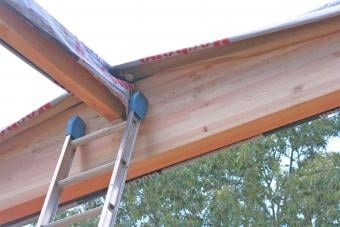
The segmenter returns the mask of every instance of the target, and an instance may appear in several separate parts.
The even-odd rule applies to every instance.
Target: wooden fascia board
[[[62,95],[64,96],[59,97],[60,101],[58,100],[54,100],[48,103],[29,114],[18,121],[9,126],[3,130],[3,135],[0,134],[0,145],[4,141],[9,139],[20,133],[33,127],[64,111],[82,103],[78,98],[69,94]]]
[[[128,178],[132,179],[247,139],[298,121],[340,107],[340,16],[328,20],[321,26],[317,23],[306,30],[304,26],[291,37],[287,35],[284,39],[293,39],[297,36],[319,32],[314,38],[286,46],[279,46],[269,51],[261,52],[262,45],[255,46],[247,45],[252,54],[248,54],[246,48],[232,54],[209,60],[158,73],[138,82],[137,87],[148,97],[150,104],[150,112],[141,128]],[[7,171],[8,175],[2,179],[1,185],[7,185],[12,191],[1,190],[0,220],[4,223],[39,211],[42,203],[42,196],[46,191],[62,142],[64,126],[69,116],[77,114],[84,118],[88,125],[89,132],[109,125],[84,105],[80,105],[76,108],[61,113],[36,127],[31,127],[30,132],[22,133],[1,144],[0,161],[6,160],[0,167],[0,174]],[[82,147],[76,158],[73,173],[87,169],[114,159],[114,150],[120,137],[119,132]],[[107,187],[110,173],[91,179],[66,189],[61,201],[66,202]],[[20,172],[10,172],[13,165],[19,157],[23,159],[37,159],[44,162],[35,173],[33,182],[29,179],[24,179]],[[266,36],[267,42],[275,42],[279,39],[284,42],[278,33],[270,37]],[[47,138],[40,134],[41,129],[45,129],[49,135],[55,135],[55,138]],[[20,184],[27,186],[25,190],[15,190]],[[29,165],[21,166],[29,173]],[[17,178],[22,178],[17,184],[12,181]],[[28,137],[32,143],[27,144]],[[282,36],[286,32],[281,30]]]
[[[4,3],[0,3],[0,39],[36,67],[48,75],[81,100],[109,120],[113,120],[125,116],[125,107],[103,84],[92,76],[88,70],[83,67],[68,53],[46,37],[31,25],[23,20],[16,12]]]
[[[174,68],[202,61],[215,59],[227,56],[235,57],[240,57],[244,54],[247,56],[268,52],[280,48],[308,41],[337,30],[336,26],[326,26],[330,21],[334,21],[334,17],[339,17],[340,9],[329,14],[323,14],[323,19],[318,18],[318,15],[311,14],[302,16],[301,18],[290,23],[281,24],[276,27],[272,26],[269,28],[234,37],[230,37],[212,42],[198,45],[148,57],[127,63],[115,66],[115,69],[127,74],[135,76],[135,80],[140,80],[148,76],[168,70],[173,70]],[[257,48],[259,46],[262,48]]]
[[[218,136],[209,138],[209,140],[202,141],[198,143],[189,144],[171,151],[162,156],[156,156],[151,158],[146,162],[138,162],[133,164],[129,171],[128,179],[131,180],[152,172],[183,162],[191,158],[195,158],[222,147],[234,144],[251,138],[258,135],[272,130],[281,125],[283,126],[294,122],[282,120],[286,118],[300,120],[322,113],[321,109],[327,111],[339,106],[339,101],[340,91],[311,101],[307,103],[297,105],[293,107],[238,127],[234,128],[222,133]],[[107,188],[112,173],[108,173],[67,188],[65,191],[61,201],[65,203],[87,195]],[[39,213],[41,209],[44,199],[43,195],[33,199],[0,211],[0,224],[2,224]],[[314,107],[319,106],[318,110]]]

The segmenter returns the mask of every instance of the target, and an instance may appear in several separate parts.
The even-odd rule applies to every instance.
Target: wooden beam
[[[260,37],[242,42],[238,44],[244,47],[215,59],[209,59],[158,73],[138,82],[137,86],[147,97],[150,103],[150,110],[146,120],[142,125],[128,177],[130,179],[149,173],[253,137],[294,122],[340,107],[340,17],[336,17],[320,23],[301,27],[301,32],[296,29],[292,36],[286,35],[287,30],[262,37],[277,44],[266,51],[261,51],[266,43],[256,42]],[[80,115],[87,123],[89,132],[108,126],[107,122],[83,104],[67,110],[7,140],[0,143],[0,185],[7,185],[0,188],[0,224],[39,211],[51,177],[62,144],[64,127],[69,117],[75,114]],[[76,155],[72,173],[77,173],[114,160],[115,152],[122,132],[117,132],[80,148]],[[105,188],[109,180],[110,172],[67,188],[61,200],[66,202]],[[315,29],[319,29],[319,35],[288,45],[283,45],[289,39],[294,39],[302,35],[315,33]],[[18,171],[19,166],[24,171]],[[254,42],[259,45],[253,47]]]
[[[92,76],[91,73],[80,64],[65,50],[59,46],[40,32],[33,26],[23,20],[22,17],[4,3],[0,3],[0,39],[3,42],[36,67],[48,75],[91,107],[103,116],[109,120],[113,120],[120,117],[124,117],[125,109],[122,103],[99,81]]]
[[[123,73],[132,74],[136,80],[140,80],[146,77],[163,71],[190,64],[194,64],[201,61],[222,58],[227,55],[229,58],[239,58],[268,52],[280,48],[308,41],[314,39],[323,35],[335,32],[339,29],[335,26],[328,26],[329,21],[335,22],[329,14],[330,19],[319,20],[320,21],[308,24],[306,18],[308,15],[303,16],[305,25],[293,26],[294,22],[290,24],[291,28],[282,29],[287,26],[287,24],[276,26],[262,31],[266,35],[259,35],[254,32],[247,35],[236,36],[209,43],[194,46],[149,57],[143,58],[137,61],[130,62],[116,66],[115,68]],[[314,20],[318,20],[316,16],[314,15]],[[256,36],[250,39],[249,36]],[[273,30],[277,30],[277,32],[273,32]]]
[[[48,103],[16,122],[5,129],[0,134],[0,142],[7,140],[12,137],[42,122],[47,120],[52,117],[66,110],[82,103],[79,99],[69,94],[66,94],[53,101]]]

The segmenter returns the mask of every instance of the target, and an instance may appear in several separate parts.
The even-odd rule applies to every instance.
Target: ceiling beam
[[[239,48],[218,58],[208,59],[157,73],[137,83],[137,88],[145,94],[150,104],[149,113],[140,130],[128,178],[133,179],[208,153],[229,145],[237,143],[336,108],[340,106],[340,16],[292,30],[281,31],[277,33],[242,41]],[[64,138],[64,128],[69,117],[76,114],[82,117],[87,124],[88,133],[110,125],[85,105],[81,104],[72,109],[68,109],[35,126],[0,143],[0,185],[7,185],[0,188],[0,224],[31,214],[39,212]],[[116,132],[80,148],[76,154],[72,173],[77,173],[107,162],[113,161],[121,134]],[[110,172],[67,188],[62,198],[62,202],[67,202],[106,188],[110,177]],[[285,45],[288,40],[294,40],[301,36],[318,33],[318,35]],[[277,44],[269,49],[265,48],[269,41]],[[17,172],[17,166],[25,170]],[[268,41],[259,42],[262,38]]]
[[[108,88],[103,85],[99,80],[95,79],[87,69],[77,62],[76,58],[70,55],[65,49],[61,47],[54,41],[49,38],[29,23],[23,19],[23,17],[2,1],[0,5],[0,39],[6,46],[35,67],[58,83],[67,90],[72,93],[85,103],[109,120],[113,120],[125,116],[125,108],[121,101],[110,92]]]

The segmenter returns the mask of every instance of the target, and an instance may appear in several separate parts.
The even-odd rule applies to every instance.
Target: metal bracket
[[[136,82],[135,81],[135,75],[134,75],[130,73],[125,73],[114,67],[111,67],[109,70],[110,74],[115,77],[122,80],[132,83]]]

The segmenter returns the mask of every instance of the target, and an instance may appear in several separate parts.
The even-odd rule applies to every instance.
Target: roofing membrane
[[[74,35],[69,31],[33,0],[4,0],[3,2],[16,11],[24,20],[46,36],[57,43],[62,48],[75,58],[77,62],[87,69],[94,77],[100,81],[125,105],[127,105],[130,94],[133,88],[132,84],[121,80],[113,76],[109,73],[110,65],[105,60],[100,57],[83,43]]]
[[[299,26],[323,20],[335,16],[340,15],[340,0],[335,1],[287,22],[260,29],[243,34],[190,47],[151,56],[127,63],[112,67],[104,60],[97,55],[42,8],[32,0],[3,0],[3,4],[6,4],[17,12],[24,20],[56,43],[76,59],[76,61],[90,71],[93,76],[104,84],[116,97],[120,99],[123,104],[127,105],[130,94],[133,89],[133,84],[118,78],[124,78],[133,82],[156,72],[180,63],[182,56],[190,55],[199,53],[204,59],[215,55],[218,50],[220,54],[223,48],[239,41],[248,39]],[[63,95],[39,108],[11,125],[0,131],[0,137],[8,134],[32,119],[52,108],[68,96]],[[165,64],[171,60],[172,64]]]

